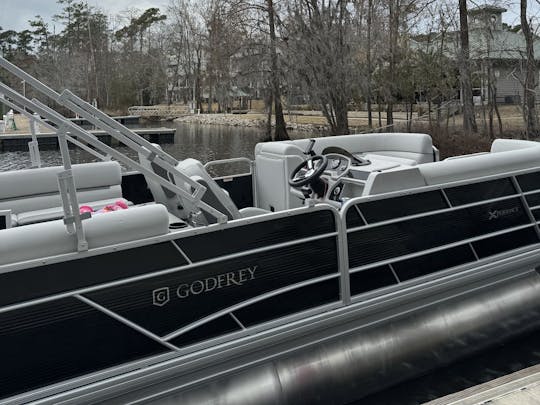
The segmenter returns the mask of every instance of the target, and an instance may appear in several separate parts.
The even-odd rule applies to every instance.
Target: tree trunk
[[[389,3],[389,40],[390,44],[389,67],[389,80],[387,92],[387,98],[386,124],[388,127],[388,131],[393,132],[394,128],[393,126],[394,122],[393,117],[394,92],[395,85],[397,50],[398,42],[399,20],[399,4],[397,4],[396,0],[391,0]]]
[[[468,20],[467,5],[466,0],[459,0],[460,28],[460,39],[461,47],[459,57],[459,61],[460,77],[463,100],[463,128],[466,133],[472,132],[476,133],[478,130],[476,122],[474,109],[471,78],[469,56],[469,43]]]
[[[525,109],[524,113],[526,117],[526,130],[528,138],[536,138],[540,135],[540,131],[536,108],[536,89],[538,85],[537,72],[534,50],[534,35],[531,30],[527,16],[527,0],[521,0],[520,14],[521,16],[521,25],[523,33],[525,37],[526,45],[526,52],[527,56],[526,63],[526,75],[524,87],[524,105]]]
[[[367,65],[367,80],[366,99],[367,103],[368,123],[369,128],[372,129],[373,128],[372,105],[372,77],[371,44],[372,17],[373,7],[373,0],[368,0],[367,21],[367,41],[366,45]]]
[[[284,118],[281,97],[278,69],[278,60],[275,29],[274,14],[273,0],[267,0],[268,19],[270,36],[271,68],[271,83],[274,101],[275,119],[275,125],[274,140],[278,141],[290,139],[288,135]]]

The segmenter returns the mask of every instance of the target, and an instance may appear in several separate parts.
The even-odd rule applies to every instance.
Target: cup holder
[[[183,222],[174,222],[169,224],[169,229],[174,230],[180,229],[184,228],[188,226],[187,223]]]

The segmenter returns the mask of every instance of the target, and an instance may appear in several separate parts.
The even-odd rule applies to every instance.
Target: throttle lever
[[[311,138],[304,152],[302,152],[306,155],[315,156],[315,153],[313,152],[313,148],[315,144],[315,139]]]

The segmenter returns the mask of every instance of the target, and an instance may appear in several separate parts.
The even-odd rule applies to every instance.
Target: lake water
[[[255,145],[266,138],[265,129],[254,128],[200,125],[192,125],[180,123],[173,123],[169,122],[151,126],[161,127],[166,126],[177,129],[174,144],[167,144],[161,145],[166,152],[179,159],[190,157],[197,159],[205,163],[212,160],[225,159],[235,157],[244,157],[253,158]],[[0,154],[0,171],[26,168],[30,167],[29,152],[8,152]],[[62,165],[60,151],[41,151],[41,158],[44,166]],[[95,157],[77,148],[70,151],[72,163],[83,163],[97,161]],[[136,154],[126,147],[118,147],[119,150],[138,161]],[[314,135],[304,132],[290,133],[294,139],[310,137]]]
[[[445,366],[426,375],[403,383],[377,394],[363,399],[356,404],[380,405],[378,404],[398,405],[419,404],[487,381],[535,364],[540,363],[540,330],[489,349],[488,350],[449,366]],[[265,139],[265,130],[255,128],[190,125],[168,123],[177,129],[175,144],[162,145],[163,149],[178,159],[193,157],[203,162],[242,156],[253,158],[255,144]],[[0,154],[0,171],[25,168],[29,167],[29,152],[11,152]],[[41,155],[44,166],[61,165],[61,158],[58,151],[42,151]],[[71,150],[72,163],[80,163],[94,161],[93,157],[87,153],[76,150]],[[291,133],[292,138],[306,138],[314,135],[307,133]],[[131,157],[136,158],[136,154],[124,148],[118,148]]]

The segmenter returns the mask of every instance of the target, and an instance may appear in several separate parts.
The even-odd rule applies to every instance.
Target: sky
[[[51,23],[50,28],[52,32],[53,25],[57,25],[59,29],[57,31],[61,30],[59,23],[53,22],[53,16],[61,11],[61,6],[57,4],[56,0],[0,0],[0,26],[4,30],[10,30],[20,31],[29,28],[28,20],[33,19],[37,15],[42,16],[46,22]],[[105,11],[106,15],[117,14],[129,8],[137,8],[143,10],[152,7],[158,7],[164,14],[169,0],[87,0],[89,6],[93,6]]]
[[[41,15],[50,25],[51,32],[54,24],[58,25],[58,31],[62,30],[59,24],[52,21],[52,16],[60,12],[60,7],[55,0],[0,0],[0,26],[5,30],[11,29],[16,31],[20,31],[29,28],[27,20],[34,18],[37,15]],[[169,0],[87,0],[89,5],[102,9],[106,14],[111,15],[117,14],[129,8],[136,8],[144,10],[150,7],[157,7],[161,9],[162,13],[166,13],[166,7]],[[508,10],[503,16],[503,21],[511,25],[515,25],[519,24],[519,0],[495,0],[492,2],[503,3]],[[530,14],[540,19],[540,5],[538,0],[528,0]],[[469,0],[469,8],[476,4],[482,4],[488,2],[484,0]]]

